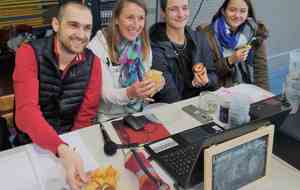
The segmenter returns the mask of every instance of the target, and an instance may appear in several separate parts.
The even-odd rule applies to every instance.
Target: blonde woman
[[[101,58],[102,66],[103,87],[102,89],[103,97],[99,112],[100,119],[103,120],[122,115],[135,112],[142,111],[145,100],[149,100],[151,95],[153,95],[158,89],[154,81],[150,80],[144,79],[144,74],[150,69],[152,62],[152,54],[149,42],[149,38],[145,27],[146,23],[147,10],[145,2],[141,0],[120,0],[116,5],[113,14],[112,20],[110,25],[107,29],[99,31],[91,41],[89,47],[97,56]]]

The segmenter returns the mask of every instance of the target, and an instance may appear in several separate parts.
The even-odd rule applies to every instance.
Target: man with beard
[[[101,73],[100,60],[90,51],[86,48],[91,34],[92,26],[92,16],[90,10],[85,6],[79,3],[73,2],[68,2],[60,7],[57,17],[52,19],[52,25],[55,35],[45,38],[36,40],[29,44],[22,45],[18,50],[16,56],[16,63],[13,77],[16,103],[15,118],[17,127],[19,131],[18,135],[18,139],[22,144],[32,142],[45,149],[49,150],[60,158],[65,169],[68,183],[72,190],[80,189],[83,184],[88,180],[83,168],[83,163],[79,154],[59,137],[59,134],[89,126],[95,118],[99,103],[101,86]]]

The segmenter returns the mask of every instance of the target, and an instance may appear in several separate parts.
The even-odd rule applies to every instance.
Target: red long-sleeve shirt
[[[46,121],[42,114],[39,104],[39,87],[37,63],[33,48],[30,45],[26,44],[19,48],[16,54],[16,58],[14,74],[13,74],[16,109],[16,113],[15,118],[17,127],[21,130],[29,135],[32,141],[40,146],[53,152],[53,153],[57,153],[57,149],[60,144],[64,143],[52,126]],[[71,130],[73,130],[89,126],[91,125],[91,119],[95,117],[98,109],[101,92],[101,71],[100,60],[96,57],[94,60],[93,68],[87,88],[79,111],[75,119],[74,124]]]

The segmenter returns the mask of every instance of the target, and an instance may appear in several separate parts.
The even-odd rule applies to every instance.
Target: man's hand
[[[156,86],[154,81],[147,79],[146,79],[142,81],[137,81],[129,87],[127,89],[127,96],[130,98],[138,98],[142,99],[149,98],[154,91],[156,90]]]
[[[85,174],[83,166],[83,162],[81,159],[79,154],[75,151],[65,144],[62,144],[58,146],[58,154],[61,160],[65,170],[66,174],[67,183],[68,183],[72,190],[80,190],[85,183],[87,183],[88,179],[87,175]]]
[[[198,87],[207,85],[209,81],[207,74],[207,71],[205,67],[202,63],[198,63],[200,64],[197,64],[193,66],[194,78],[192,82],[192,84],[194,87]]]

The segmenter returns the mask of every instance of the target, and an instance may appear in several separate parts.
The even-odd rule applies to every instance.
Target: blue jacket
[[[183,81],[180,77],[180,71],[177,65],[179,60],[175,51],[173,47],[166,34],[166,28],[165,23],[157,23],[150,28],[150,33],[151,45],[153,56],[152,68],[163,72],[163,75],[166,81],[165,87],[153,97],[157,102],[161,102],[172,103],[184,99],[199,95],[200,92],[206,90],[215,90],[217,86],[217,81],[216,69],[213,63],[211,51],[209,47],[207,38],[205,33],[192,30],[190,27],[186,27],[185,32],[186,36],[192,43],[192,50],[191,55],[192,65],[198,63],[204,63],[207,70],[209,81],[208,85],[201,87],[196,88],[192,86],[193,75],[187,79],[186,77]],[[192,66],[190,68],[192,71]]]

